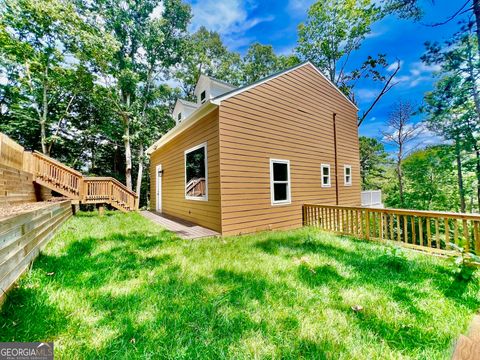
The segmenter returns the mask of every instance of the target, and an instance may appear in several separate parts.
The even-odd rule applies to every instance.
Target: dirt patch
[[[0,205],[0,219],[4,219],[4,218],[40,209],[49,205],[53,203],[68,200],[68,198],[62,197],[56,197],[48,200],[49,201],[37,202],[31,202],[12,205]]]

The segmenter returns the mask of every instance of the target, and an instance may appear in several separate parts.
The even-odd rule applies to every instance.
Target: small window
[[[352,169],[351,165],[345,165],[344,168],[344,185],[347,186],[351,186],[352,184]]]
[[[179,122],[181,121],[182,117],[182,113],[180,113],[182,112],[178,113],[178,117],[177,118]]]
[[[290,162],[287,160],[279,160],[271,159],[270,162],[271,191],[271,204],[291,204],[290,173]]]
[[[206,100],[206,91],[203,91],[201,94],[200,98],[202,105]]]
[[[208,196],[207,157],[207,144],[205,143],[185,151],[185,198],[192,200],[208,200]]]
[[[322,187],[329,187],[331,186],[330,175],[330,165],[328,164],[321,164],[321,177]]]

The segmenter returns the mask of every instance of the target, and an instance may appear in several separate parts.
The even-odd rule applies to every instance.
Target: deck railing
[[[449,244],[453,243],[464,248],[466,252],[474,252],[480,256],[480,215],[474,214],[396,209],[384,209],[328,205],[304,204],[303,209],[303,219],[304,225],[317,227],[324,230],[368,240],[377,240],[392,241],[405,246],[437,253],[447,253],[452,250]]]
[[[186,186],[186,192],[187,196],[201,196],[205,194],[206,188],[206,181],[204,177],[200,177],[202,178],[197,178],[190,180],[190,181]]]
[[[137,194],[130,190],[116,179],[109,177],[85,177],[79,172],[52,158],[39,152],[33,152],[25,151],[23,147],[4,134],[0,132],[0,164],[32,174],[35,182],[63,195],[79,203],[107,203],[123,211],[138,210],[138,198]]]
[[[84,193],[84,203],[108,203],[115,207],[121,209],[134,210],[138,208],[138,199],[136,194],[125,187],[125,186],[115,179],[108,177],[88,177],[84,179],[85,195]]]
[[[54,190],[68,197],[75,199],[80,199],[82,187],[83,177],[81,173],[47,156],[37,152],[33,153],[34,161],[34,173],[35,181],[50,188],[53,186]]]
[[[105,203],[110,204],[116,208],[123,211],[138,210],[138,197],[134,192],[127,189],[126,186],[115,179],[110,177],[85,177],[79,172],[41,153],[35,152],[33,155],[34,180],[40,184],[45,186],[61,194],[70,198],[86,204]]]

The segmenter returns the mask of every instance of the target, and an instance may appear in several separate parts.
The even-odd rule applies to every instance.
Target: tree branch
[[[472,9],[474,8],[472,6],[471,8],[464,10],[466,11],[462,11],[467,5],[470,1],[471,0],[467,0],[455,13],[445,20],[441,22],[432,24],[425,24],[426,26],[435,27],[439,26],[444,25],[456,18],[459,15],[463,13]]]
[[[397,66],[395,70],[390,76],[386,82],[384,86],[373,102],[367,110],[363,114],[361,118],[359,118],[358,123],[358,127],[360,127],[363,122],[368,115],[381,98],[382,97],[393,87],[399,83],[397,82],[392,83],[392,81],[396,75],[399,71],[401,66],[399,60],[397,60]]]

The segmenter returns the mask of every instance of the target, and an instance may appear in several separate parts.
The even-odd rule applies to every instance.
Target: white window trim
[[[207,98],[207,91],[205,90],[201,92],[200,95],[200,103],[203,104],[206,102]],[[202,97],[201,99],[203,93],[205,93],[205,97],[202,101]]]
[[[184,190],[185,198],[186,200],[203,201],[208,201],[208,153],[207,142],[203,143],[191,148],[184,151]],[[186,158],[187,154],[191,152],[199,149],[201,148],[204,147],[205,149],[205,188],[206,186],[205,196],[199,197],[187,196],[186,191],[187,178],[186,169]]]
[[[344,165],[344,186],[352,186],[352,166],[350,165]],[[350,171],[350,180],[348,183],[347,178],[347,169],[351,170]]]
[[[321,164],[320,168],[321,182],[321,187],[326,188],[332,187],[331,186],[331,169],[330,164]],[[328,168],[328,183],[326,184],[323,183],[323,179],[324,175],[323,174],[323,170],[324,168]]]
[[[291,204],[291,187],[290,164],[290,160],[274,159],[270,158],[270,179],[271,201],[271,205],[282,205]],[[287,164],[287,199],[285,200],[275,201],[274,198],[274,190],[273,169],[273,165],[274,163],[278,163]],[[276,183],[285,183],[285,181],[276,181]]]

